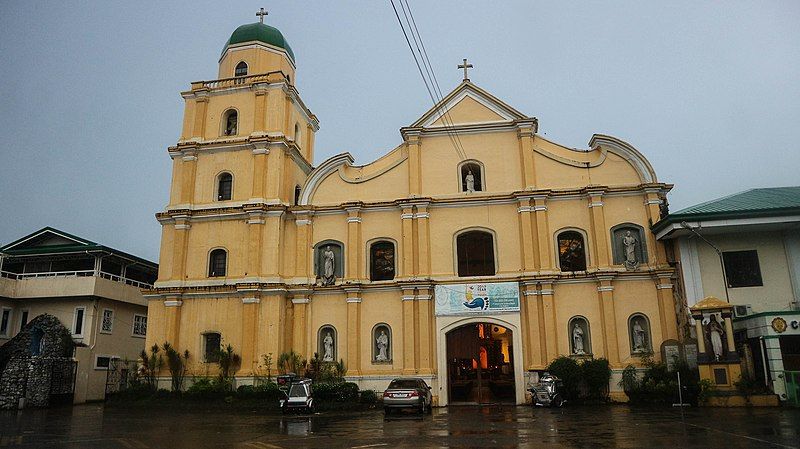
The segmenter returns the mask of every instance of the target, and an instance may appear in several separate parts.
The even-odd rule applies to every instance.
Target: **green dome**
[[[229,46],[236,44],[253,41],[258,41],[273,46],[284,49],[293,63],[295,59],[293,52],[287,41],[278,29],[262,23],[257,22],[250,24],[242,25],[235,30],[223,48],[222,55],[227,50]]]

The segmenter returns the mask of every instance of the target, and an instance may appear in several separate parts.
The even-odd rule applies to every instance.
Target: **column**
[[[408,150],[409,170],[409,195],[413,197],[421,194],[421,155],[420,148],[421,144],[419,132],[415,132],[407,131],[405,135]]]
[[[419,347],[418,351],[419,367],[418,373],[424,375],[434,373],[434,362],[432,354],[433,343],[432,296],[432,289],[428,287],[423,287],[418,289],[418,293],[416,296],[417,304],[417,327],[419,338]]]
[[[258,331],[260,298],[257,292],[256,291],[244,292],[242,299],[242,321],[241,366],[238,374],[248,376],[252,375],[259,363],[257,351],[257,343]]]
[[[263,202],[265,197],[265,187],[267,167],[267,159],[270,151],[267,147],[268,143],[264,142],[255,143],[252,150],[253,158],[253,174],[251,200],[253,202]]]
[[[415,332],[414,301],[415,297],[413,288],[404,288],[402,299],[403,327],[403,368],[402,373],[407,375],[416,373],[415,360]]]
[[[360,215],[361,208],[357,205],[353,206],[346,206],[345,209],[347,212],[347,231],[346,262],[345,266],[346,270],[344,274],[346,280],[353,280],[364,277],[360,273],[362,268],[361,257],[361,225],[362,219]]]
[[[165,323],[166,325],[165,340],[171,344],[175,348],[180,348],[180,333],[181,311],[182,301],[179,296],[172,296],[174,297],[169,297],[164,301],[165,311]],[[157,342],[160,344],[163,342]]]
[[[540,322],[539,297],[539,292],[536,288],[536,284],[528,283],[523,286],[525,329],[524,342],[525,340],[527,369],[543,369],[545,364],[542,355],[542,338]]]
[[[173,270],[171,278],[183,282],[187,277],[185,268],[186,254],[188,247],[188,234],[191,227],[188,215],[178,215],[174,217],[175,221],[174,226],[175,231],[174,235],[172,251],[172,262]]]
[[[310,299],[307,295],[301,294],[294,294],[292,300],[294,310],[293,317],[293,335],[292,337],[293,349],[303,357],[308,358],[312,355],[314,351],[310,350],[309,343],[307,336],[307,323],[309,312]]]
[[[265,222],[265,216],[263,212],[259,210],[252,210],[248,212],[248,217],[246,222],[248,226],[247,264],[245,270],[245,277],[259,277],[261,273],[262,237],[263,230]]]
[[[286,297],[281,293],[261,294],[260,314],[256,324],[257,334],[255,338],[256,343],[255,347],[257,360],[263,361],[262,356],[271,353],[273,362],[272,368],[274,373],[277,367],[277,360],[280,354],[291,348],[291,327],[286,327],[292,325],[291,307],[286,307]]]
[[[545,340],[545,353],[544,364],[547,364],[558,356],[556,313],[554,301],[554,292],[552,282],[542,282],[540,292],[542,303],[542,313],[544,318]]]
[[[253,129],[254,133],[265,134],[266,128],[266,124],[265,120],[266,116],[267,100],[267,88],[268,84],[260,83],[251,85],[254,91],[255,99],[254,122]]]
[[[347,295],[346,299],[347,307],[347,342],[347,363],[346,367],[348,376],[356,376],[360,375],[361,363],[360,355],[361,355],[360,345],[361,339],[361,319],[360,310],[362,298],[361,297],[360,289],[356,288],[346,288],[345,291]]]
[[[205,136],[205,132],[207,109],[209,98],[209,88],[203,88],[200,90],[195,91],[196,98],[195,101],[194,116],[192,132],[192,140],[203,140]]]
[[[599,277],[597,289],[599,298],[599,308],[601,313],[602,337],[604,356],[609,360],[609,364],[613,367],[620,367],[620,362],[619,345],[617,333],[617,326],[614,301],[613,295],[614,287],[612,284],[612,277]]]
[[[531,213],[533,209],[530,205],[530,197],[518,197],[518,209],[520,233],[521,252],[523,272],[529,272],[535,270],[536,266],[535,261],[537,254],[536,248],[534,244]]]
[[[553,239],[550,234],[547,215],[546,195],[535,195],[533,198],[533,206],[535,225],[537,238],[534,241],[534,246],[537,250],[538,256],[538,268],[543,271],[552,271],[554,258]]]
[[[420,203],[416,205],[416,212],[414,216],[417,221],[417,247],[418,267],[417,274],[423,277],[428,277],[431,275],[430,260],[430,246],[429,221],[430,215],[428,209],[428,203]]]
[[[678,339],[678,333],[676,315],[675,300],[673,286],[670,275],[659,275],[656,282],[657,291],[659,303],[659,309],[661,321],[662,335],[662,340],[673,339]]]
[[[295,211],[296,237],[296,264],[295,269],[296,277],[301,278],[313,278],[313,276],[309,271],[312,264],[310,260],[309,255],[313,256],[313,250],[310,243],[312,238],[311,211]]]
[[[703,327],[702,323],[703,319],[703,315],[701,311],[700,313],[692,313],[692,317],[695,321],[696,338],[698,347],[698,361],[707,361],[707,357],[705,341]]]
[[[281,272],[282,259],[281,254],[281,242],[280,237],[282,236],[281,229],[283,225],[283,220],[284,210],[282,209],[274,209],[264,212],[265,222],[263,226],[261,240],[261,274],[267,276],[274,277],[278,277]]]
[[[402,277],[409,278],[414,277],[413,260],[414,247],[413,230],[413,207],[407,204],[402,206],[402,212],[401,216],[402,222],[402,251],[403,255],[402,266],[403,268]]]
[[[590,211],[591,235],[593,255],[590,255],[591,260],[589,264],[601,269],[610,267],[610,263],[608,245],[608,229],[606,228],[602,198],[603,190],[593,190],[589,192],[589,202],[588,206]]]
[[[661,205],[663,201],[660,197],[661,188],[646,188],[644,195],[645,199],[644,203],[647,211],[649,221],[651,225],[659,221],[661,217]],[[652,260],[648,259],[652,265],[656,266],[662,263],[666,263],[666,254],[664,244],[656,240],[654,234],[646,231],[647,247],[653,249],[650,253]]]
[[[533,121],[528,123],[521,123],[517,124],[520,153],[520,157],[522,172],[523,187],[527,190],[536,188],[536,183],[535,170],[533,158],[533,141],[535,130]]]
[[[194,192],[197,160],[196,151],[192,150],[186,150],[181,158],[180,179],[180,194],[178,199],[178,203],[183,205],[193,203],[194,201]]]
[[[732,323],[732,314],[731,310],[727,310],[722,312],[721,314],[724,320],[725,331],[726,335],[727,348],[728,354],[736,354],[736,350],[734,340],[733,330]]]
[[[281,202],[282,194],[282,184],[284,177],[284,160],[287,154],[283,151],[270,151],[268,155],[267,168],[266,167],[267,175],[266,179],[265,196],[268,203]]]

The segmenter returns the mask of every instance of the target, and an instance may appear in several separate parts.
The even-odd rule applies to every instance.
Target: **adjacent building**
[[[192,354],[194,374],[216,373],[215,350],[229,343],[243,356],[236,382],[248,383],[264,369],[262,356],[293,350],[308,358],[345,362],[348,378],[364,388],[382,390],[394,376],[425,377],[440,405],[456,402],[524,402],[526,379],[559,356],[608,358],[613,369],[612,395],[624,397],[617,384],[622,369],[650,352],[659,360],[661,342],[677,338],[672,267],[668,264],[664,247],[648,229],[659,220],[670,186],[658,180],[652,166],[635,147],[615,137],[595,133],[586,148],[575,150],[542,137],[537,119],[513,108],[467,78],[416,121],[401,129],[398,144],[372,163],[357,166],[349,153],[339,154],[314,165],[316,119],[295,87],[296,56],[279,30],[259,22],[238,27],[222,49],[217,80],[194,82],[182,95],[186,104],[180,139],[168,151],[173,167],[169,205],[156,215],[163,228],[158,282],[148,293],[148,345],[165,341]]]
[[[77,345],[74,356],[77,366],[74,382],[74,403],[104,399],[108,369],[114,365],[114,360],[136,360],[144,346],[147,329],[147,303],[139,289],[152,287],[158,268],[156,264],[143,259],[52,228],[47,227],[0,248],[0,343],[5,343],[22,331],[34,331],[25,327],[38,316],[48,314],[57,318],[70,332],[73,340]],[[31,356],[37,355],[34,347]]]
[[[683,297],[682,321],[689,322],[688,309],[707,296],[713,296],[725,300],[733,306],[733,326],[737,349],[744,362],[745,372],[765,383],[783,399],[797,399],[797,386],[800,376],[790,375],[788,392],[786,388],[787,372],[800,372],[800,186],[754,189],[700,204],[670,214],[652,228],[659,240],[672,242],[680,271]],[[708,335],[697,336],[693,331],[692,337],[708,339]]]

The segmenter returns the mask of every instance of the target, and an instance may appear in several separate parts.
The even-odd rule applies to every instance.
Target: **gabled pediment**
[[[433,128],[441,127],[490,123],[510,122],[516,120],[521,120],[530,118],[523,114],[487,92],[466,80],[410,126],[412,127]]]
[[[60,247],[68,245],[73,246],[93,246],[97,244],[95,243],[50,227],[46,227],[5,246],[0,249],[4,251],[13,250],[17,251],[22,250],[50,247]]]

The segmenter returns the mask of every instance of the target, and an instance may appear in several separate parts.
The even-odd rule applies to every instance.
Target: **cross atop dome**
[[[268,11],[266,11],[263,7],[255,14],[258,18],[259,16],[260,23],[264,24],[264,17],[268,15]]]
[[[468,69],[473,68],[473,64],[468,64],[466,57],[464,60],[463,58],[463,64],[458,65],[458,68],[464,70],[464,76],[463,81],[469,81],[468,74]]]

